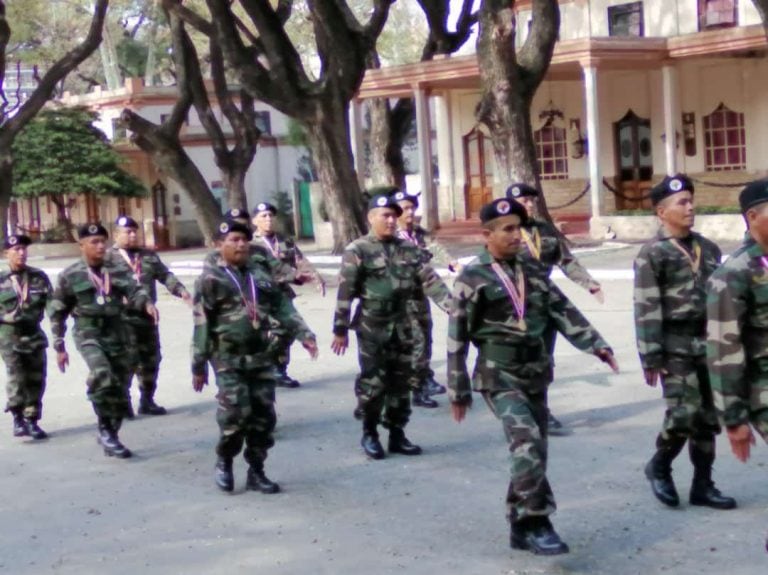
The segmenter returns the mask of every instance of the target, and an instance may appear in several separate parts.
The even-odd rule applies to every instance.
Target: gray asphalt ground
[[[683,505],[677,511],[664,508],[654,500],[641,470],[651,454],[664,409],[659,391],[644,386],[634,347],[630,280],[605,280],[606,303],[602,306],[570,281],[558,281],[614,347],[623,372],[617,375],[561,340],[556,351],[556,381],[549,396],[553,410],[571,430],[570,436],[551,438],[549,473],[559,506],[553,522],[572,550],[569,555],[545,559],[509,549],[503,502],[507,483],[507,450],[500,426],[479,398],[461,426],[452,421],[443,395],[436,410],[415,409],[407,434],[426,451],[421,457],[392,456],[382,461],[367,461],[359,448],[360,426],[352,417],[355,346],[341,359],[329,352],[335,289],[324,299],[311,288],[303,288],[296,305],[317,332],[322,355],[314,363],[295,345],[291,374],[305,383],[299,390],[279,389],[277,442],[266,465],[269,476],[282,484],[284,492],[273,496],[244,491],[246,465],[236,461],[236,490],[231,496],[217,492],[212,475],[216,437],[214,385],[199,395],[192,392],[188,362],[192,321],[188,307],[164,293],[159,301],[164,360],[157,399],[171,411],[166,417],[142,417],[126,423],[120,435],[136,456],[124,462],[105,457],[95,442],[95,418],[85,396],[85,367],[70,341],[71,367],[60,375],[49,350],[49,385],[42,424],[52,438],[36,443],[11,437],[10,416],[3,417],[0,432],[0,574],[88,573],[456,574],[765,574],[768,495],[765,482],[768,449],[759,443],[748,465],[738,464],[721,437],[715,477],[720,487],[740,501],[737,511],[717,511]],[[592,269],[628,269],[638,246],[581,255],[582,262]],[[446,316],[435,309],[435,369],[444,380]],[[682,499],[687,500],[692,468],[683,454],[674,469]],[[169,254],[166,259],[189,258],[194,252]]]

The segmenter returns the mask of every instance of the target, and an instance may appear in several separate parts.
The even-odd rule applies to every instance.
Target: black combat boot
[[[391,453],[398,453],[410,456],[420,455],[422,451],[421,447],[410,442],[405,435],[403,429],[399,428],[392,428],[389,435],[388,450]]]
[[[563,425],[552,413],[548,408],[548,414],[547,427],[548,435],[553,436],[562,436],[567,435],[567,430]]]
[[[110,457],[125,458],[129,458],[133,455],[130,450],[119,441],[117,429],[120,424],[116,425],[108,419],[104,418],[100,418],[99,423],[99,434],[97,441],[102,445],[105,455]]]
[[[247,474],[246,489],[254,491],[258,491],[265,494],[274,494],[280,492],[280,485],[270,480],[265,474],[263,469],[263,465],[251,465],[248,470]]]
[[[27,431],[27,435],[31,436],[35,440],[41,440],[49,438],[47,434],[43,429],[39,427],[37,418],[24,418],[24,424]]]
[[[215,466],[215,482],[219,489],[226,492],[230,492],[234,490],[233,462],[232,458],[224,457],[219,456]]]
[[[361,446],[368,457],[377,460],[385,458],[385,453],[383,447],[380,442],[376,422],[364,419],[363,426],[363,435],[361,441]]]
[[[293,388],[297,388],[301,386],[300,382],[290,377],[287,373],[287,365],[278,365],[276,381],[276,387]]]
[[[425,390],[427,395],[432,396],[446,393],[446,387],[436,381],[432,375],[431,375],[426,378],[425,383]]]
[[[422,383],[419,389],[414,389],[412,393],[412,405],[420,407],[429,408],[436,408],[439,406],[438,402],[431,398],[429,396],[426,391],[426,384]]]
[[[710,452],[704,451],[692,441],[688,443],[691,460],[694,466],[694,473],[689,498],[690,505],[704,506],[722,510],[734,509],[737,505],[734,498],[722,495],[712,480],[712,466],[715,458],[713,438]]]
[[[529,517],[512,523],[511,527],[510,546],[514,549],[527,550],[539,555],[556,555],[569,553],[569,546],[561,540],[547,517]]]
[[[143,392],[141,396],[138,411],[139,414],[144,415],[150,415],[157,416],[166,414],[167,410],[163,407],[156,404],[153,397],[154,393]]]
[[[671,463],[680,452],[685,443],[685,438],[678,438],[662,439],[660,436],[657,440],[657,451],[646,466],[644,472],[651,485],[652,492],[659,501],[670,507],[677,507],[679,503],[679,496],[672,478]]]
[[[18,408],[10,409],[13,417],[13,435],[16,437],[22,437],[29,436],[29,432],[25,423],[22,411],[22,409]]]

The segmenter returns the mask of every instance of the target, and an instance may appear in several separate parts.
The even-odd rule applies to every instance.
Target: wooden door
[[[616,201],[617,209],[623,210],[630,209],[647,209],[651,207],[651,201],[647,198],[651,185],[651,181],[653,174],[653,164],[650,120],[639,117],[630,109],[623,118],[614,124],[615,148],[615,153],[617,160],[616,185],[621,195],[617,196]]]
[[[483,205],[493,200],[493,151],[491,143],[484,133],[475,127],[472,131],[462,138],[463,142],[465,177],[465,197],[466,213],[468,218],[477,218]]]

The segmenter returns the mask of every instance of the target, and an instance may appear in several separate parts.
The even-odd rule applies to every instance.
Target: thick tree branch
[[[526,87],[531,94],[535,92],[545,75],[549,67],[558,35],[560,24],[560,12],[557,0],[533,0],[532,7],[532,20],[529,34],[518,55],[518,63],[526,78]]]
[[[214,32],[214,28],[212,24],[193,10],[188,8],[182,4],[182,0],[162,0],[164,10],[168,12],[172,12],[199,32],[207,36],[211,36]]]

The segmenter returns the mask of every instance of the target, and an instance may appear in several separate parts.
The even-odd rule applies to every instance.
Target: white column
[[[591,216],[596,217],[601,215],[602,197],[602,174],[600,168],[600,149],[598,95],[598,71],[596,67],[588,65],[583,67],[587,120],[588,160],[590,187],[590,194]]]
[[[455,170],[454,166],[452,130],[450,110],[450,92],[434,96],[436,124],[436,139],[440,189],[437,193],[438,201],[438,206],[444,206],[444,210],[437,210],[439,219],[445,217],[455,221],[454,190],[454,184]],[[441,193],[442,189],[447,190],[446,194]]]
[[[436,204],[432,179],[431,144],[431,135],[429,111],[429,96],[424,88],[417,86],[414,90],[417,129],[418,153],[421,187],[422,220],[421,225],[428,230],[432,230],[436,227],[438,222],[436,209]]]
[[[666,168],[667,174],[671,176],[677,173],[677,119],[679,115],[678,110],[678,94],[676,69],[671,65],[664,65],[662,68],[664,123]]]
[[[362,102],[357,99],[353,99],[350,103],[349,113],[350,137],[350,142],[354,159],[354,164],[359,184],[363,189],[365,185],[365,161],[362,122]]]

